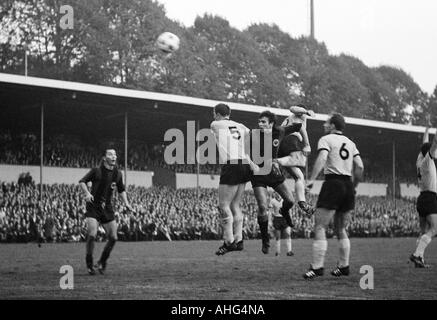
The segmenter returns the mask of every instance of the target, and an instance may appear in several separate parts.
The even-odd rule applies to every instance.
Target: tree
[[[390,87],[390,91],[394,93],[397,99],[396,103],[392,107],[392,112],[396,114],[394,121],[399,122],[421,124],[425,124],[425,113],[427,113],[427,104],[428,96],[420,88],[416,82],[404,71],[398,68],[386,66],[381,66],[376,70]]]
[[[429,98],[428,103],[428,108],[427,110],[430,115],[431,122],[435,128],[436,125],[437,127],[437,85]]]

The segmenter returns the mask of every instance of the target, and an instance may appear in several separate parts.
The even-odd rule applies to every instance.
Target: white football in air
[[[156,46],[162,51],[166,53],[172,53],[175,51],[179,49],[180,41],[179,37],[176,35],[170,32],[163,32],[165,33],[160,34],[156,41]]]

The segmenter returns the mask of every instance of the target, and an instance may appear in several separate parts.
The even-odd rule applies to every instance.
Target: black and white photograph
[[[0,10],[0,300],[143,300],[152,309],[162,303],[158,318],[175,319],[250,317],[272,319],[277,307],[294,306],[289,300],[433,300],[437,298],[437,133],[437,2],[430,0],[403,1],[387,0],[121,0],[2,0]]]

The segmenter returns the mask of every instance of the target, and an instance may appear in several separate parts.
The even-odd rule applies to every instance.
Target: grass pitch
[[[410,238],[384,239],[361,239],[351,238],[351,273],[350,277],[334,278],[328,273],[336,264],[338,249],[337,240],[329,241],[324,277],[308,281],[301,278],[311,262],[312,240],[293,240],[294,257],[285,256],[285,242],[281,243],[283,255],[275,258],[273,249],[267,256],[261,253],[261,240],[245,241],[245,251],[234,252],[218,257],[213,253],[222,243],[217,241],[138,242],[132,243],[118,242],[109,260],[106,275],[88,276],[84,263],[85,243],[57,244],[43,244],[41,248],[34,244],[0,244],[0,299],[160,299],[164,300],[183,299],[210,299],[215,300],[228,299],[258,299],[262,300],[279,299],[431,299],[437,298],[437,240],[433,241],[427,248],[426,261],[436,267],[428,269],[415,269],[408,259],[415,246],[415,239]],[[64,265],[72,265],[74,272],[74,290],[60,290],[60,268]],[[360,289],[360,268],[363,264],[374,268],[374,290],[364,290]],[[104,243],[96,243],[95,260],[100,256]]]

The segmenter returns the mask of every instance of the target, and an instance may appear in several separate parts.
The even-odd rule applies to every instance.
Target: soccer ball
[[[171,53],[179,49],[180,40],[179,37],[172,33],[168,32],[163,32],[165,33],[160,34],[156,41],[156,46],[162,51],[166,53]]]

